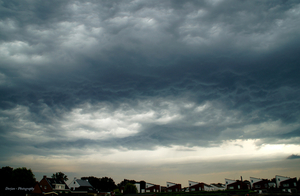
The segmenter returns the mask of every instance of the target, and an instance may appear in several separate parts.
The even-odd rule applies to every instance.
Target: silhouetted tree
[[[5,187],[11,187],[12,185],[13,168],[12,168],[8,166],[4,167],[3,166],[0,170],[0,188],[2,193],[5,189]]]
[[[25,188],[29,188],[34,187],[35,183],[35,180],[34,175],[31,170],[24,167],[14,169],[8,166],[0,168],[0,185],[1,189],[0,190],[1,194],[0,195],[11,195],[15,196],[20,195],[24,195],[25,193],[21,191],[5,191],[6,187],[9,188],[16,188],[20,187]]]
[[[13,170],[12,177],[14,186],[25,187],[33,187],[35,183],[36,182],[35,177],[31,170],[32,169],[28,169],[25,167],[21,167],[23,168],[18,168]]]
[[[56,173],[52,175],[52,178],[59,180],[63,179],[65,181],[69,180],[68,179],[67,175],[63,174],[65,173],[60,172],[56,172]]]
[[[122,181],[117,185],[119,189],[123,187],[128,183],[134,184],[137,182],[135,180],[131,180],[125,179]]]
[[[91,177],[83,177],[80,179],[84,180],[88,180],[88,181],[93,187],[99,191],[101,191],[100,188],[101,188],[100,185],[100,179],[93,176],[89,176]]]
[[[137,193],[137,189],[135,185],[130,183],[127,183],[124,188],[124,194],[133,194]]]
[[[91,177],[83,177],[80,179],[84,180],[88,180],[91,185],[96,189],[99,191],[104,192],[108,192],[112,191],[117,188],[117,187],[113,179],[111,178],[105,177],[101,178],[97,178],[93,176],[89,176]]]

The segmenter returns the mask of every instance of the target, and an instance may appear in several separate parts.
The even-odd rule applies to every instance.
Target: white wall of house
[[[225,190],[227,188],[225,186],[219,187],[220,186],[216,186],[212,184],[209,185],[213,188],[211,189],[215,191],[221,190]]]
[[[277,188],[279,188],[280,182],[290,179],[290,177],[286,177],[277,175],[274,177],[276,178],[276,182]]]
[[[199,182],[192,181],[188,181],[189,185],[189,187],[193,186],[197,184],[199,184]]]
[[[227,188],[227,185],[231,184],[236,182],[236,180],[226,179],[225,177],[225,185],[226,187],[224,188]]]
[[[213,191],[215,191],[219,190],[218,187],[215,186],[211,184]]]
[[[204,185],[204,191],[212,191],[214,189],[209,185]]]
[[[269,182],[268,185],[270,187],[276,188],[276,183],[272,182]]]
[[[65,188],[65,184],[55,184],[55,189],[58,190],[64,190]]]
[[[262,181],[262,179],[258,178],[250,177],[251,188],[253,188],[253,184],[257,182]]]
[[[69,185],[68,185],[70,190],[72,190],[72,188],[76,188],[80,187],[80,186],[76,180],[77,180],[75,176],[73,180]]]
[[[170,182],[166,182],[168,188],[169,187],[176,185],[175,183]]]
[[[139,192],[140,194],[140,184],[138,183],[133,184],[136,186],[138,194]]]
[[[135,183],[135,185],[137,189],[138,193],[144,193],[145,191],[143,188],[141,191],[140,187],[140,183]]]
[[[146,183],[146,188],[150,188],[151,187],[156,185],[150,183]]]
[[[156,185],[151,183],[146,183],[146,189],[149,188],[153,187],[154,186]],[[159,192],[162,190],[158,190],[154,189],[154,192]],[[150,190],[147,190],[147,192],[150,192]]]

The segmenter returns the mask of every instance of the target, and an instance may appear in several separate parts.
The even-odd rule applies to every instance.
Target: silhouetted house
[[[150,183],[146,183],[146,192],[161,192],[161,190],[160,185],[158,185]]]
[[[38,181],[35,183],[34,190],[29,194],[32,195],[42,195],[43,192],[39,182]]]
[[[136,186],[138,193],[145,193],[146,187],[146,182],[144,181],[139,181],[141,182],[136,182],[134,185]]]
[[[154,193],[139,193],[135,194],[126,194],[123,196],[156,196],[156,194]]]
[[[193,181],[188,181],[189,183],[189,191],[212,191],[213,189],[214,188],[210,185],[206,184],[202,182],[201,183]]]
[[[167,182],[167,187],[166,192],[180,192],[181,190],[181,184],[171,183],[173,182]]]
[[[250,181],[246,180],[242,181],[246,184],[247,184],[247,189],[251,189],[251,185]]]
[[[280,183],[283,181],[290,179],[290,177],[280,176],[281,175],[277,175],[275,176],[276,182],[276,187],[279,188],[280,187]]]
[[[189,187],[183,187],[181,191],[184,192],[189,192]]]
[[[52,192],[57,193],[70,192],[69,188],[65,183],[63,179],[48,178],[46,177],[48,176],[44,175],[42,180],[39,183],[41,189],[43,193],[48,193]]]
[[[95,193],[97,192],[93,186],[88,182],[88,180],[77,179],[75,176],[73,180],[69,185],[69,187],[71,191],[71,193]]]
[[[236,182],[236,180],[228,179],[225,178],[225,185],[227,190],[229,188],[227,187],[228,185]]]
[[[161,193],[162,192],[167,192],[167,187],[165,186],[160,186]]]
[[[213,191],[225,190],[226,188],[227,187],[223,184],[219,183],[215,184],[217,183],[213,183],[209,185],[211,186]]]
[[[295,191],[297,188],[297,178],[292,178],[276,175],[276,183],[278,188],[281,189],[286,192],[292,192],[293,188]]]
[[[240,180],[235,180],[225,179],[226,189],[237,189],[235,190],[242,189],[249,189],[250,184],[248,182],[238,181]]]
[[[267,191],[269,188],[274,187],[275,187],[275,183],[274,183],[267,179],[262,179],[258,178],[250,177],[251,189],[257,191],[261,193],[264,191]]]
[[[262,179],[258,178],[250,177],[251,187],[252,190],[261,190],[261,191],[270,189],[271,188],[276,188],[276,183],[271,181],[271,180],[266,179]]]
[[[198,182],[192,181],[188,181],[189,185],[189,190],[190,192],[195,191],[201,191],[202,189],[202,185]]]

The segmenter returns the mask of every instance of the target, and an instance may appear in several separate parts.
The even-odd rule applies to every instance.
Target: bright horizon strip
[[[110,155],[99,154],[95,151],[89,151],[89,155],[83,156],[79,159],[74,157],[59,155],[47,157],[32,155],[24,155],[12,159],[11,162],[18,164],[25,163],[25,165],[37,165],[30,168],[35,171],[48,173],[52,171],[62,171],[74,173],[80,173],[82,176],[77,175],[73,177],[80,177],[91,175],[101,177],[105,176],[99,176],[97,171],[93,171],[93,169],[89,169],[85,172],[80,172],[82,166],[87,166],[90,168],[97,167],[101,168],[102,164],[106,168],[111,168],[115,169],[119,167],[118,171],[121,172],[125,165],[129,164],[134,167],[137,167],[141,174],[135,173],[129,175],[130,179],[137,180],[147,180],[148,171],[153,172],[161,168],[162,175],[166,172],[174,172],[173,176],[179,179],[166,179],[166,181],[182,181],[178,174],[182,175],[180,168],[172,167],[178,164],[197,165],[198,163],[213,164],[223,161],[227,163],[239,161],[247,163],[250,160],[259,165],[259,162],[264,163],[279,161],[286,159],[288,155],[297,153],[300,149],[299,145],[264,145],[258,148],[255,144],[257,140],[239,140],[235,141],[225,141],[220,147],[206,148],[202,148],[198,147],[188,148],[181,146],[174,146],[170,148],[163,147],[159,147],[155,150],[148,151],[146,150],[134,150],[124,151],[112,150]],[[251,176],[255,176],[259,178],[268,178],[268,176],[261,176],[259,170],[252,167],[249,171],[239,168],[238,173]],[[212,181],[207,183],[219,182],[223,183],[223,179],[217,177],[218,173],[227,178],[238,178],[239,176],[232,177],[232,171],[223,172],[219,170]],[[159,184],[163,186],[163,182],[150,175],[150,182]],[[200,171],[199,174],[194,174],[195,178],[201,179],[201,176],[207,176],[206,171]],[[117,184],[121,179],[114,177],[116,173],[112,172],[112,176],[109,175],[109,170],[106,176],[113,178]],[[124,174],[124,178],[128,178],[128,174]],[[243,146],[236,148],[236,144]],[[170,165],[170,169],[167,169],[166,165]],[[253,175],[250,174],[253,169]],[[274,172],[274,176],[278,174]],[[105,169],[102,168],[102,173]],[[274,169],[270,168],[271,172]],[[154,170],[150,169],[152,166]],[[185,176],[181,178],[187,178]],[[212,179],[208,177],[206,179]],[[182,183],[185,184],[184,180]]]

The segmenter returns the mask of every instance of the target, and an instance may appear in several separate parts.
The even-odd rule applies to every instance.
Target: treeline
[[[1,193],[6,192],[14,192],[13,189],[17,190],[19,187],[26,188],[31,188],[35,186],[36,182],[35,176],[34,175],[31,169],[28,169],[25,167],[13,169],[12,167],[6,166],[7,167],[2,167],[0,170],[0,185]],[[120,188],[126,186],[126,184],[133,184],[136,182],[133,180],[128,180],[126,179],[121,182],[117,185],[116,184],[113,179],[109,177],[105,177],[99,178],[92,176],[88,176],[90,177],[81,177],[82,180],[88,180],[91,185],[96,189],[101,192],[112,192],[110,191],[119,192]],[[56,172],[50,177],[57,179],[62,179],[65,181],[69,180],[68,179],[67,175],[66,175],[62,172]],[[128,187],[129,191],[130,187]]]
[[[8,166],[0,168],[0,188],[1,193],[8,192],[13,192],[17,190],[26,190],[26,188],[30,188],[34,187],[36,180],[34,174],[33,174],[31,169],[28,169],[24,167],[14,169]]]
[[[137,182],[135,180],[131,180],[125,179],[123,181],[116,185],[113,179],[107,177],[97,178],[93,176],[89,176],[91,177],[81,177],[82,180],[88,180],[91,185],[96,189],[101,192],[110,192],[112,191],[116,193],[120,193],[120,189],[121,190],[123,186],[123,189],[124,193],[137,193],[137,189],[135,185],[133,185]]]
[[[115,183],[113,179],[111,178],[105,177],[99,178],[92,176],[88,177],[81,177],[82,180],[88,180],[88,181],[93,187],[99,191],[104,192],[109,192],[114,190],[118,188]]]

